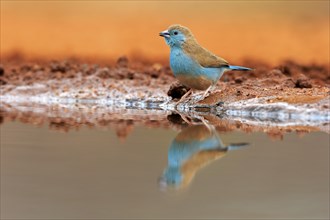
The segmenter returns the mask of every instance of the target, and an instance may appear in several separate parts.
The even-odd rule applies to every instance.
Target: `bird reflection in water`
[[[225,145],[223,144],[221,139],[213,126],[205,123],[204,124],[192,125],[185,128],[175,137],[170,146],[168,153],[168,164],[161,177],[159,182],[161,189],[165,189],[169,188],[180,189],[187,187],[191,182],[197,171],[211,162],[221,158],[226,155],[227,152],[231,150],[235,150],[248,145],[248,143],[240,143]]]

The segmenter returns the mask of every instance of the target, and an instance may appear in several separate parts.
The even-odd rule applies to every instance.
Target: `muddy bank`
[[[240,117],[245,120],[280,120],[284,126],[286,121],[292,121],[291,126],[297,121],[301,124],[329,122],[330,118],[329,110],[330,106],[329,100],[330,94],[330,77],[328,67],[319,65],[300,65],[291,61],[287,61],[276,67],[272,67],[266,64],[250,61],[246,61],[241,64],[255,69],[253,71],[245,72],[226,72],[218,83],[218,88],[211,94],[203,100],[198,100],[203,92],[198,92],[178,106],[174,106],[177,100],[189,90],[177,82],[168,66],[160,63],[131,62],[125,57],[120,57],[114,65],[100,65],[83,63],[77,60],[45,62],[25,62],[21,60],[8,60],[1,64],[0,77],[1,103],[20,106],[33,103],[46,105],[55,104],[92,104],[105,107],[114,106],[123,108],[160,109],[169,111],[178,110],[186,114],[192,114],[197,111],[204,111],[219,115],[223,113],[232,117]]]
[[[77,61],[61,61],[30,63],[24,63],[24,61],[7,60],[1,64],[0,71],[0,82],[2,95],[13,95],[21,93],[36,95],[40,95],[46,93],[50,95],[65,98],[105,98],[103,97],[115,98],[120,95],[126,96],[126,93],[131,93],[131,98],[144,99],[160,97],[166,99],[168,94],[171,98],[179,98],[187,91],[186,88],[178,84],[172,74],[169,66],[158,63],[150,64],[146,64],[142,62],[131,62],[125,57],[120,57],[114,65],[104,65],[88,64]],[[287,61],[276,67],[271,67],[266,64],[249,61],[245,61],[242,65],[248,66],[255,69],[253,71],[245,72],[226,72],[218,83],[218,89],[214,92],[216,99],[220,99],[223,101],[235,101],[268,96],[277,96],[273,101],[282,101],[294,103],[299,102],[313,102],[321,99],[329,95],[330,76],[328,67],[317,65],[300,65],[291,61]],[[211,98],[207,98],[203,103],[208,103],[212,102]]]

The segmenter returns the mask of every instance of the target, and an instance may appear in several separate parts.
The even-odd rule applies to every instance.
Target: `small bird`
[[[175,24],[177,25],[172,25],[166,30],[158,34],[163,37],[170,48],[170,66],[176,78],[184,85],[191,89],[180,99],[178,103],[182,102],[187,97],[195,90],[205,90],[205,91],[201,99],[205,98],[209,91],[214,90],[217,82],[226,71],[235,70],[246,71],[252,69],[245,67],[229,65],[227,61],[222,58],[215,55],[201,46],[199,44],[190,30],[186,27]]]

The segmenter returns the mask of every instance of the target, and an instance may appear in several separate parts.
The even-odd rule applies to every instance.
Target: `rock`
[[[0,76],[3,76],[5,72],[3,67],[1,65],[0,67]]]
[[[0,78],[0,87],[2,85],[6,85],[7,83],[5,80]]]
[[[185,124],[185,122],[181,117],[179,114],[171,113],[173,114],[168,115],[167,118],[168,121],[174,124],[180,125]]]
[[[174,83],[176,84],[172,84],[168,92],[167,91],[167,95],[173,98],[173,99],[177,99],[181,98],[184,94],[188,92],[189,88],[179,83]]]
[[[97,69],[96,75],[101,78],[103,79],[110,78],[111,78],[111,75],[108,68],[103,68],[98,70]]]
[[[310,79],[303,74],[301,74],[296,78],[295,87],[296,88],[312,88],[312,84]]]
[[[269,78],[275,78],[273,79],[278,78],[276,79],[281,78],[285,77],[285,75],[281,72],[282,71],[278,69],[274,69],[266,73],[266,76]]]
[[[50,64],[50,68],[51,72],[58,72],[65,73],[66,71],[66,67],[64,63],[53,62]]]
[[[243,79],[241,78],[236,78],[235,81],[236,84],[241,84],[243,81]]]
[[[281,65],[283,66],[279,66],[278,68],[283,74],[287,76],[291,76],[292,75],[292,71],[288,65]]]
[[[294,88],[296,85],[294,81],[290,78],[289,78],[285,80],[281,83],[281,87],[278,89],[283,90],[283,88]]]
[[[295,88],[312,88],[312,84],[311,84],[310,80],[306,79],[297,79],[296,83],[295,84]]]
[[[129,62],[127,57],[126,56],[122,56],[118,58],[116,65],[118,67],[127,68],[128,66],[128,62]]]

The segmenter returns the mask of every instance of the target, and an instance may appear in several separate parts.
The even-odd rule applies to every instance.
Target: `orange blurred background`
[[[244,59],[255,59],[275,64],[285,59],[290,59],[303,63],[329,63],[329,1],[199,1],[159,2],[145,1],[7,1],[1,0],[1,47],[0,52],[3,57],[14,52],[20,52],[29,58],[38,57],[57,59],[71,57],[115,59],[122,55],[160,60],[168,57],[169,51],[163,39],[158,36],[159,32],[165,29],[171,24],[178,23],[189,27],[202,45],[232,63],[237,63]]]

